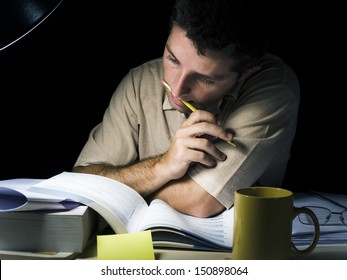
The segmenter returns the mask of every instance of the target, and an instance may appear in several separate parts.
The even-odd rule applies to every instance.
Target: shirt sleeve
[[[253,76],[241,87],[238,97],[235,102],[226,106],[224,126],[232,131],[234,135],[235,148],[222,141],[216,144],[220,150],[227,154],[227,161],[219,162],[216,167],[211,169],[198,165],[193,166],[188,172],[190,177],[208,192],[219,200],[226,208],[230,208],[233,204],[235,190],[253,185],[260,182],[267,185],[280,187],[285,173],[287,161],[290,155],[290,149],[295,134],[299,102],[299,88],[295,73],[288,67],[279,68],[274,66]]]
[[[138,132],[138,126],[137,117],[135,113],[136,99],[132,81],[131,72],[128,73],[120,83],[111,98],[109,105],[104,114],[102,122],[92,129],[86,142],[74,166],[82,165],[83,166],[93,163],[106,163],[116,165],[118,166],[128,164],[136,160],[138,156],[137,150]]]

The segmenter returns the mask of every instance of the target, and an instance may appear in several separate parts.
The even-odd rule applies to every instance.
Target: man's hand
[[[219,125],[214,115],[206,111],[200,110],[195,110],[177,131],[169,150],[161,157],[160,161],[163,166],[163,172],[171,179],[178,179],[184,176],[191,164],[198,163],[210,167],[214,167],[218,161],[223,161],[226,159],[226,155],[216,148],[216,147],[212,142],[208,140],[208,137],[219,138],[228,141],[232,140],[232,136]]]

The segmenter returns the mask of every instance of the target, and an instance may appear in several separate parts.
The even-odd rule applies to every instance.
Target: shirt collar
[[[165,92],[165,96],[163,104],[163,108],[164,112],[166,110],[173,110],[173,109],[169,101],[167,94]]]

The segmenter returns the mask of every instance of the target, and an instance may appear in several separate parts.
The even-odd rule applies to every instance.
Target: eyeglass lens
[[[329,208],[310,206],[305,206],[308,208],[312,210],[316,216],[320,225],[334,225],[339,224],[342,222],[343,224],[347,225],[347,210],[345,210],[341,212],[333,212],[328,209]],[[299,219],[301,223],[308,225],[313,225],[313,221],[312,220],[308,215],[304,214],[300,213],[302,214],[299,214]]]

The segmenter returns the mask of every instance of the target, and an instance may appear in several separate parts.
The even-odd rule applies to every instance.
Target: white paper
[[[81,204],[61,196],[34,193],[29,190],[30,188],[40,182],[44,181],[44,179],[17,178],[19,179],[12,179],[0,181],[0,212],[15,211],[22,211],[45,210],[65,210],[72,209],[76,207]]]
[[[45,193],[53,195],[57,195],[68,196],[74,200],[89,206],[99,213],[107,222],[116,233],[126,233],[128,224],[132,217],[143,213],[148,206],[143,198],[135,191],[122,183],[103,176],[79,173],[67,172],[63,173],[43,181],[29,189],[34,192]]]

